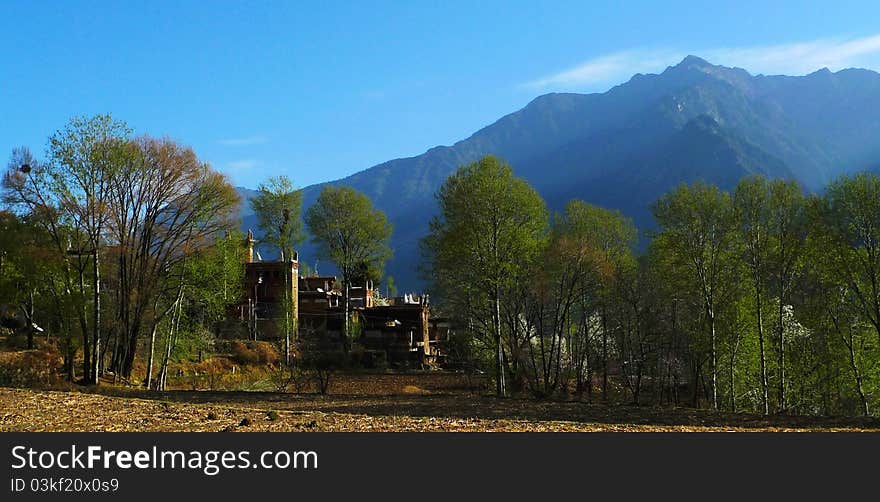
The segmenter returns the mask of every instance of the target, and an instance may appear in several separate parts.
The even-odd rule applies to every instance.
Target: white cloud
[[[664,50],[632,50],[613,53],[588,60],[572,68],[523,84],[522,87],[530,89],[545,89],[553,87],[560,87],[564,88],[580,86],[591,86],[619,81],[621,77],[630,76],[635,73],[640,73],[656,71],[668,65],[670,61],[674,61],[680,54]]]
[[[679,62],[687,54],[693,54],[718,65],[741,67],[752,73],[802,75],[826,67],[834,71],[849,67],[880,68],[880,34],[857,38],[827,38],[795,43],[758,46],[709,48],[684,50],[674,49],[639,49],[617,52],[591,59],[573,67],[520,85],[521,88],[532,90],[598,90],[626,80],[635,73],[655,73]]]
[[[743,67],[753,73],[802,75],[826,67],[834,71],[851,67],[880,67],[880,34],[866,37],[851,39],[831,38],[797,43],[752,47],[712,49],[705,52],[705,57],[711,61],[726,65]]]
[[[231,138],[218,140],[218,143],[225,146],[248,146],[267,143],[267,139],[263,136],[248,136],[250,137]]]

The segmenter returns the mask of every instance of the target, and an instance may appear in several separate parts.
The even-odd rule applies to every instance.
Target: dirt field
[[[763,417],[741,414],[728,414],[686,409],[664,409],[620,406],[610,407],[573,402],[552,402],[517,399],[501,400],[461,388],[451,380],[401,377],[351,379],[336,390],[358,393],[328,395],[221,391],[173,391],[160,394],[106,386],[98,393],[43,391],[0,388],[0,431],[586,431],[880,431],[878,420],[795,417]],[[382,395],[380,389],[394,391]]]

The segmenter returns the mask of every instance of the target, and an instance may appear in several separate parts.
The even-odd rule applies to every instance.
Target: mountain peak
[[[714,66],[707,61],[699,57],[692,55],[687,55],[676,67],[699,68],[710,68]]]
[[[581,94],[554,93],[537,97],[527,106],[501,118],[451,146],[432,149],[422,155],[386,162],[331,184],[350,186],[368,195],[396,228],[391,240],[395,253],[386,268],[398,284],[417,289],[424,285],[418,273],[421,256],[418,240],[429,232],[429,222],[439,209],[434,195],[451,173],[489,153],[500,157],[511,163],[516,175],[528,181],[545,198],[551,211],[563,210],[566,201],[575,198],[622,212],[646,230],[654,226],[649,206],[669,188],[699,179],[728,190],[735,186],[741,176],[760,173],[768,177],[794,178],[810,191],[817,191],[842,171],[880,167],[876,138],[880,136],[880,74],[863,70],[843,70],[834,78],[820,78],[824,71],[812,77],[751,76],[745,69],[710,63],[696,56],[689,56],[658,74],[646,74],[603,93]],[[302,207],[309,208],[318,197],[322,184],[304,188]],[[321,254],[312,243],[304,244],[299,255],[312,261]],[[244,229],[257,224],[254,214],[243,213]]]

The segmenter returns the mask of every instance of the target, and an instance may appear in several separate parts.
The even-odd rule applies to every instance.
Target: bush
[[[63,359],[60,353],[53,345],[42,344],[41,348],[13,353],[7,353],[0,363],[0,385],[20,387],[51,387],[61,382],[60,371],[63,364]]]
[[[251,349],[244,343],[240,341],[234,341],[231,346],[232,358],[234,360],[240,364],[244,365],[249,364],[255,364],[260,362],[260,355],[255,351]]]
[[[193,366],[192,386],[193,390],[197,390],[199,386],[200,380],[206,384],[209,390],[216,390],[228,382],[226,381],[232,378],[232,363],[226,358],[213,357],[205,360]]]
[[[266,342],[248,341],[249,342],[233,341],[230,347],[232,355],[232,359],[242,365],[263,364],[275,365],[279,362],[280,358],[278,350],[270,343]]]
[[[5,337],[5,346],[11,349],[21,350],[27,348],[27,336],[23,334],[17,333],[10,330],[4,330],[8,332]]]
[[[279,352],[272,344],[265,342],[249,342],[248,345],[258,356],[259,362],[265,364],[274,365],[278,363],[280,359]]]
[[[316,350],[304,352],[301,362],[302,367],[311,374],[321,394],[328,394],[333,374],[338,371],[346,368],[346,364],[349,360],[342,351],[322,351]]]

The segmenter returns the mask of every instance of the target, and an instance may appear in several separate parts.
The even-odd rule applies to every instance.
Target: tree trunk
[[[716,339],[716,326],[714,313],[710,310],[709,314],[710,332],[711,356],[711,400],[713,409],[718,410],[717,391],[717,362]]]
[[[500,292],[496,286],[494,293],[494,327],[494,335],[496,350],[496,395],[499,397],[505,397],[507,392],[505,379],[503,349],[501,339],[500,304]]]
[[[291,280],[295,280],[290,272],[290,264],[285,261],[285,292],[284,296],[285,300],[285,306],[284,310],[285,314],[285,339],[284,348],[285,352],[284,356],[285,360],[285,366],[290,366],[290,360],[291,326],[291,308],[292,302],[297,300],[292,297],[290,285]],[[224,275],[224,298],[225,296],[225,273]]]
[[[68,382],[74,382],[76,378],[75,375],[75,348],[73,344],[71,333],[67,330],[67,326],[62,320],[61,329],[65,334],[65,359],[64,363]]]
[[[855,342],[852,333],[852,327],[849,327],[849,339],[846,344],[849,350],[849,361],[855,380],[862,407],[863,414],[866,416],[870,416],[868,401],[863,388],[863,380],[861,372],[858,367],[855,356],[854,347]]]
[[[87,313],[87,307],[84,301],[85,293],[85,279],[82,266],[78,270],[79,274],[80,298],[81,304],[78,310],[80,313],[80,322],[81,334],[83,345],[83,382],[86,384],[92,383],[91,370],[91,360],[90,339],[88,331]]]
[[[350,308],[349,297],[350,293],[349,282],[350,281],[346,280],[345,289],[344,318],[343,350],[347,354],[349,351],[350,323]]]
[[[158,328],[158,323],[154,323],[151,332],[147,368],[145,382],[145,389],[150,389],[151,388],[154,359],[155,341]]]
[[[602,323],[603,327],[602,346],[602,368],[603,376],[602,391],[603,401],[608,402],[608,364],[607,343],[608,339],[607,326],[607,317],[605,308],[603,304],[602,311]]]
[[[778,328],[779,352],[778,356],[779,366],[779,372],[780,376],[779,381],[779,405],[780,411],[784,412],[786,409],[786,385],[785,362],[784,318],[784,306],[783,295],[780,294],[779,302],[778,323]],[[781,293],[782,288],[780,288]]]
[[[101,303],[100,299],[101,289],[101,283],[99,255],[96,242],[93,251],[94,296],[93,311],[94,320],[93,333],[93,350],[92,373],[91,377],[95,385],[99,385],[100,381],[101,359]]]
[[[756,287],[756,298],[757,318],[759,341],[759,350],[762,392],[762,406],[764,415],[769,415],[769,402],[768,381],[766,363],[766,357],[763,322],[761,295],[760,288]]]
[[[730,382],[729,383],[731,410],[735,414],[737,410],[736,403],[735,370],[737,352],[740,341],[740,337],[738,334],[731,353],[729,375]]]

